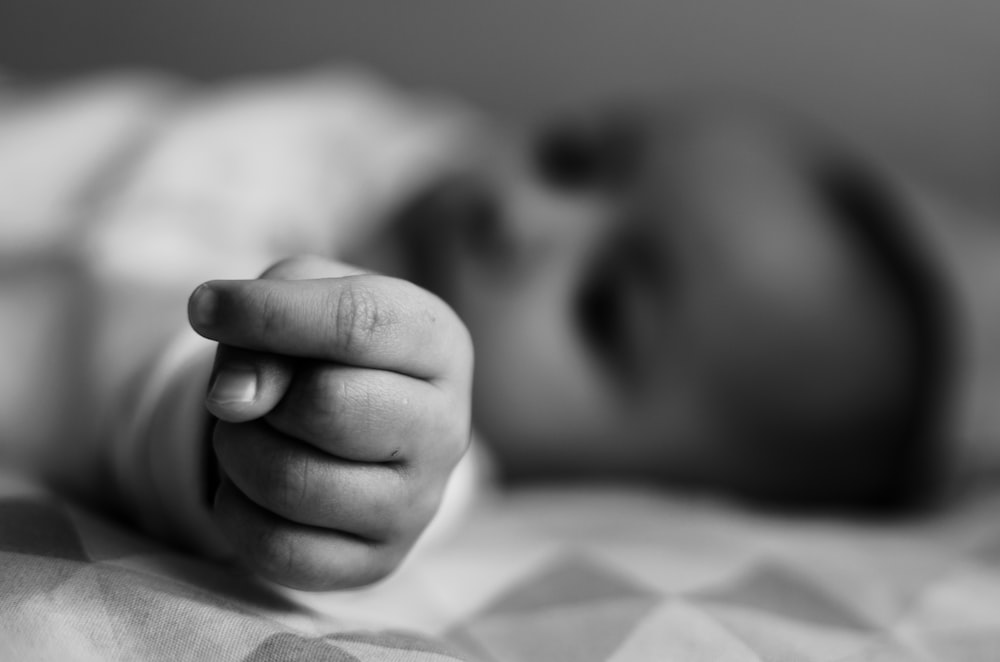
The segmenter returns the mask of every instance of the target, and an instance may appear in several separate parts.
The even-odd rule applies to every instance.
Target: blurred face
[[[615,133],[595,120],[544,144],[521,135],[498,135],[486,162],[432,194],[426,204],[420,257],[427,285],[444,297],[467,323],[476,345],[475,421],[508,470],[516,474],[629,476],[717,484],[784,497],[851,483],[864,468],[869,450],[843,441],[816,443],[765,431],[786,426],[831,426],[890,407],[906,378],[897,305],[820,186],[811,165],[824,157],[822,150],[781,127],[742,117],[720,113],[634,125],[631,134]]]

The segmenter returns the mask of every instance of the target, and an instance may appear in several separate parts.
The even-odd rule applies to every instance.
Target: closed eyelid
[[[641,381],[646,370],[645,357],[651,350],[651,339],[655,340],[660,324],[660,317],[657,312],[665,296],[662,284],[654,281],[642,266],[632,261],[635,257],[623,244],[618,252],[606,257],[604,262],[598,263],[580,285],[575,308],[581,334],[586,344],[617,381],[631,388]]]
[[[534,156],[536,165],[543,179],[554,186],[565,189],[617,189],[631,179],[638,169],[643,142],[639,123],[630,117],[611,114],[592,118],[570,118],[548,125],[536,136]]]

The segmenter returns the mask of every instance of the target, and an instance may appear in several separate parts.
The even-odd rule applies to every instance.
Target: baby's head
[[[524,475],[644,477],[728,488],[752,496],[801,502],[879,505],[902,497],[924,459],[921,438],[938,361],[934,293],[912,242],[904,239],[905,214],[875,175],[815,132],[768,120],[755,113],[706,108],[670,113],[651,107],[642,112],[604,114],[561,122],[538,134],[498,134],[475,167],[435,186],[410,211],[408,227],[416,277],[447,300],[468,325],[476,347],[474,421],[510,473]]]

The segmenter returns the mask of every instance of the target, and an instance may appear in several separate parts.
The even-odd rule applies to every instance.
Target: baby
[[[638,479],[721,487],[753,497],[819,505],[888,506],[921,493],[934,460],[932,409],[943,379],[945,337],[935,282],[901,225],[910,222],[874,173],[814,136],[743,113],[705,109],[674,117],[652,108],[646,112],[598,116],[560,125],[539,137],[500,135],[459,172],[439,177],[371,243],[381,260],[360,250],[353,258],[362,266],[379,266],[380,275],[320,257],[291,258],[266,270],[258,280],[208,281],[191,295],[188,317],[196,332],[219,343],[206,406],[218,420],[211,437],[220,476],[213,517],[231,545],[254,571],[300,589],[357,586],[381,578],[398,565],[436,512],[450,473],[466,450],[472,420],[507,476]]]
[[[650,105],[568,118],[532,133],[471,122],[430,150],[410,149],[421,182],[340,245],[332,235],[303,242],[293,223],[267,217],[259,233],[288,255],[255,278],[206,281],[189,295],[190,327],[218,346],[176,341],[134,382],[122,377],[165,338],[174,299],[116,276],[116,260],[131,260],[134,275],[154,272],[154,253],[142,253],[132,241],[98,255],[107,291],[94,357],[117,414],[110,448],[94,451],[96,482],[116,485],[109,499],[155,533],[209,553],[233,554],[262,577],[302,589],[364,586],[391,573],[482,464],[485,447],[503,479],[616,479],[710,488],[782,504],[885,509],[927,496],[942,470],[941,435],[954,343],[947,321],[954,320],[934,267],[946,258],[925,253],[916,212],[898,186],[817,130],[754,109],[711,106],[668,109]],[[141,168],[131,194],[102,216],[128,240],[137,206],[170,198],[144,182]],[[226,134],[267,142],[267,133],[243,130],[230,114],[219,112],[221,123],[188,129],[195,146]],[[156,170],[173,157],[167,148],[147,159],[146,170],[174,196],[203,175],[165,177]],[[187,198],[161,226],[169,229],[199,215],[217,219],[225,205],[192,204]],[[244,184],[225,200],[252,215],[269,201]],[[205,250],[207,264],[220,275],[247,273],[246,265]],[[277,126],[268,105],[242,99],[262,127]],[[220,246],[245,246],[246,226],[218,232]],[[200,245],[183,244],[172,260],[194,260]],[[253,168],[227,160],[227,174]],[[317,108],[318,98],[309,93],[301,108]],[[148,245],[156,223],[139,230]],[[80,462],[65,462],[72,472],[87,473]],[[472,428],[479,440],[468,454]]]

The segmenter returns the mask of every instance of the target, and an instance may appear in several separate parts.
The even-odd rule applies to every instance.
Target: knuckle
[[[449,394],[444,397],[436,410],[437,414],[430,418],[430,427],[426,432],[434,441],[434,447],[438,457],[446,464],[450,466],[457,462],[469,448],[472,436],[471,425],[471,404],[467,394]]]
[[[310,405],[316,412],[332,422],[338,422],[351,413],[352,409],[356,406],[354,402],[356,388],[349,379],[345,379],[337,370],[325,366],[314,371],[310,377],[309,392]]]
[[[346,280],[336,293],[333,303],[334,317],[333,321],[335,341],[343,352],[348,355],[370,342],[380,329],[388,320],[374,292],[357,280]]]
[[[453,374],[461,378],[460,383],[469,384],[471,381],[474,364],[474,347],[471,334],[467,327],[456,314],[452,313],[452,329],[448,336],[449,340],[448,355],[452,358]]]
[[[280,527],[276,526],[263,526],[256,534],[251,544],[245,552],[256,569],[267,577],[280,581],[297,575],[300,561],[297,552],[297,546],[291,535]]]
[[[312,420],[321,422],[321,429],[314,431],[331,442],[342,440],[347,436],[367,433],[372,423],[372,395],[367,387],[341,370],[325,367],[314,372],[310,379],[307,401],[312,412],[311,416]]]
[[[262,477],[266,484],[264,497],[272,508],[280,512],[295,512],[304,506],[308,498],[310,482],[311,464],[310,458],[306,455],[296,457],[288,453],[273,465],[263,468]]]
[[[282,321],[284,314],[284,307],[281,300],[270,287],[261,288],[256,308],[260,311],[258,317],[260,328],[261,337],[269,337],[281,331]]]

